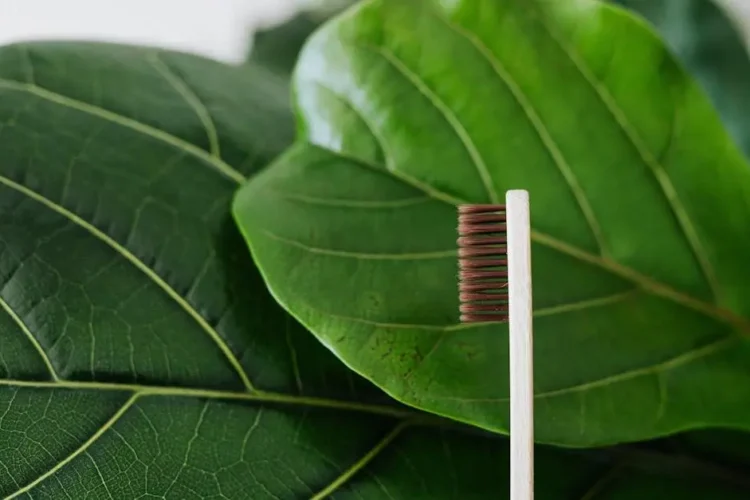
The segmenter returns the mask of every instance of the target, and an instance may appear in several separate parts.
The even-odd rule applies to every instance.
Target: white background
[[[245,57],[249,42],[249,35],[254,27],[267,26],[287,19],[311,0],[0,0],[0,45],[21,41],[72,39],[118,42],[154,46],[196,53],[228,62],[240,62]]]
[[[324,2],[341,2],[341,0],[0,0],[0,45],[19,41],[38,40],[73,39],[107,41],[154,46],[190,52],[232,63],[241,62],[245,57],[252,29],[281,22],[289,18],[300,8]],[[746,40],[750,39],[750,0],[719,0],[743,27]]]

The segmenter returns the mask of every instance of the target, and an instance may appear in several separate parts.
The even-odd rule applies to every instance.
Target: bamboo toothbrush
[[[534,475],[533,444],[533,368],[532,301],[529,198],[526,190],[512,190],[506,192],[506,205],[463,205],[459,207],[458,239],[459,253],[459,293],[461,321],[481,323],[490,322],[509,322],[510,382],[510,437],[511,445],[510,468],[510,500],[532,500]]]

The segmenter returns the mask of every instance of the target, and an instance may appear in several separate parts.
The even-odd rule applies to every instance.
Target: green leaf
[[[698,86],[681,69],[651,30],[620,8],[589,0],[563,2],[518,0],[478,3],[467,0],[406,2],[383,0],[364,2],[327,25],[309,40],[296,70],[295,92],[301,135],[299,142],[271,167],[241,189],[235,201],[234,214],[275,297],[349,366],[404,403],[501,433],[508,429],[507,326],[458,324],[455,228],[457,203],[499,202],[508,188],[527,188],[532,201],[535,343],[536,435],[539,442],[584,446],[639,440],[692,428],[723,425],[750,429],[748,359],[750,254],[750,172]]]
[[[248,62],[264,66],[282,74],[291,74],[298,57],[300,50],[311,33],[318,28],[322,20],[308,13],[301,13],[289,21],[269,29],[257,31],[254,35]]]
[[[354,378],[308,334],[275,305],[251,263],[228,210],[237,182],[266,164],[292,137],[293,125],[283,84],[259,68],[234,69],[194,57],[136,48],[90,44],[30,44],[0,49],[0,346],[0,496],[8,498],[137,498],[146,495],[173,498],[265,498],[311,495],[368,460],[370,450],[404,430],[397,420],[404,414],[377,391]],[[471,469],[456,472],[454,487],[473,478]],[[445,446],[459,454],[469,439]],[[406,440],[424,440],[417,431],[403,435]],[[396,457],[381,463],[384,477]],[[365,476],[359,488],[374,488]],[[326,438],[335,431],[342,439]]]
[[[4,498],[138,498],[145,495],[168,498],[306,498],[326,491],[338,498],[415,498],[413,494],[438,498],[489,498],[507,490],[507,447],[503,441],[416,425],[415,414],[399,407],[348,370],[284,312],[268,294],[229,215],[229,202],[239,180],[264,166],[291,139],[292,122],[281,83],[259,68],[234,69],[194,57],[135,48],[89,44],[30,44],[0,49],[0,262],[0,495]],[[540,449],[540,476],[548,482],[539,492],[549,498],[571,495],[596,477],[603,464]]]
[[[658,30],[667,44],[706,90],[729,132],[742,148],[746,156],[750,156],[750,125],[746,111],[750,106],[750,59],[745,43],[733,22],[714,0],[616,0],[621,4],[647,18]]]
[[[276,83],[260,68],[235,69],[190,56],[108,45],[74,44],[33,44],[0,48],[0,305],[0,495],[4,498],[202,498],[255,499],[330,497],[339,499],[500,498],[508,491],[508,450],[504,439],[446,429],[398,406],[349,371],[274,303],[249,259],[227,209],[237,180],[260,169],[291,134],[289,115]],[[591,492],[622,498],[666,492],[685,498],[746,498],[749,490],[731,466],[701,462],[700,449],[692,455],[700,467],[686,467],[674,453],[646,450],[605,450],[584,454],[537,448],[537,499],[577,499]]]
[[[291,75],[300,51],[308,37],[326,20],[354,2],[353,0],[324,0],[312,4],[291,19],[279,25],[255,31],[252,37],[252,41],[248,58],[248,63],[262,66],[284,75]]]

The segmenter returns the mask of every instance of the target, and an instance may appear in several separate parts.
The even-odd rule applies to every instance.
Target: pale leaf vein
[[[403,421],[398,424],[370,450],[351,466],[320,491],[311,497],[311,500],[322,500],[329,497],[356,474],[363,469],[401,434],[411,423],[408,421]]]
[[[221,159],[219,138],[216,127],[206,106],[184,80],[177,75],[159,56],[157,52],[148,52],[147,57],[150,63],[165,79],[195,112],[204,128],[206,133],[209,144],[209,151],[212,156],[220,160]]]
[[[0,87],[11,91],[27,93],[56,104],[93,116],[129,129],[150,138],[169,145],[196,158],[236,183],[241,183],[245,181],[245,177],[236,170],[223,161],[213,156],[206,151],[176,136],[146,124],[103,108],[65,96],[35,85],[8,80],[0,79]]]
[[[27,338],[37,352],[42,361],[46,367],[50,375],[53,380],[59,380],[58,375],[49,357],[41,345],[39,341],[32,333],[26,324],[10,306],[3,297],[0,296],[0,308],[4,310],[17,325]]]
[[[28,492],[41,483],[52,476],[68,464],[72,462],[75,458],[87,452],[87,450],[111,428],[115,425],[120,418],[133,406],[138,398],[138,394],[133,394],[103,425],[75,450],[48,470],[33,480],[6,497],[6,500],[10,500],[18,497]]]
[[[597,243],[602,254],[606,255],[607,251],[601,227],[593,210],[575,174],[560,148],[537,111],[523,90],[505,66],[489,48],[477,37],[466,30],[445,18],[437,16],[452,30],[471,44],[491,66],[501,81],[508,89],[537,133],[543,146],[565,180],[582,213],[588,224],[593,237]]]
[[[241,364],[222,337],[190,303],[179,294],[159,275],[152,269],[145,264],[128,249],[122,245],[112,237],[79,216],[37,192],[26,187],[4,176],[0,176],[0,183],[22,194],[67,219],[107,245],[123,257],[149,278],[156,286],[162,290],[203,329],[217,346],[230,364],[244,385],[249,390],[254,390],[253,386]]]
[[[551,28],[542,15],[539,20],[541,25],[578,70],[586,83],[590,86],[614,119],[616,123],[632,144],[644,163],[649,167],[672,210],[704,274],[709,286],[715,297],[719,292],[719,285],[712,265],[696,229],[681,201],[673,184],[664,166],[649,149],[637,130],[632,126],[626,114],[604,84],[599,81],[583,59]],[[599,8],[608,8],[603,5]]]

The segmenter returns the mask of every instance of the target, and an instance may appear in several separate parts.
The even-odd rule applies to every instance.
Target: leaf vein
[[[100,438],[133,406],[138,398],[139,394],[133,394],[106,422],[79,447],[53,467],[48,470],[33,480],[6,497],[6,500],[10,500],[30,491],[35,487],[47,479],[55,474],[77,457],[86,453],[90,446],[92,445]]]
[[[39,341],[32,333],[26,324],[10,306],[4,298],[0,295],[0,306],[18,326],[32,345],[45,365],[52,379],[56,381],[60,379],[49,357],[41,345]]]
[[[295,380],[295,384],[298,392],[301,396],[303,393],[303,385],[297,353],[292,338],[290,324],[292,320],[288,314],[285,318],[285,342],[290,355],[290,359]]]
[[[321,408],[336,410],[367,413],[402,419],[420,417],[415,411],[394,406],[364,403],[317,397],[293,395],[270,392],[256,392],[221,390],[173,386],[162,386],[107,382],[76,381],[62,379],[56,382],[50,381],[35,381],[11,379],[0,379],[0,386],[15,388],[81,390],[89,391],[131,392],[140,397],[177,397],[207,399],[223,401],[253,402],[293,406]]]
[[[496,323],[457,323],[448,325],[408,323],[391,323],[344,315],[321,310],[306,303],[307,308],[313,309],[318,313],[339,319],[356,323],[370,325],[374,327],[388,329],[415,329],[438,332],[452,332],[475,328],[482,326],[492,325]],[[641,289],[635,289],[610,295],[542,308],[537,308],[532,312],[535,317],[549,316],[610,305],[633,298]]]
[[[351,111],[362,123],[372,137],[379,149],[385,162],[385,168],[389,170],[395,167],[392,155],[391,156],[386,148],[385,141],[376,133],[375,128],[365,117],[363,112],[356,108],[351,100],[341,95],[340,93],[319,80],[312,79],[304,82],[321,90],[322,90],[335,100]]]
[[[172,490],[177,483],[185,468],[188,464],[193,445],[200,435],[200,429],[204,422],[206,413],[207,413],[209,406],[209,401],[205,400],[203,404],[192,435],[187,444],[182,463],[174,478],[165,491],[164,496],[168,498]]]
[[[690,218],[687,213],[665,168],[646,145],[644,140],[630,123],[625,113],[603,83],[599,81],[583,59],[551,28],[542,15],[538,18],[541,25],[550,37],[570,60],[580,73],[584,80],[594,91],[638,153],[644,163],[649,167],[672,210],[700,266],[715,298],[719,293],[719,285],[712,265],[706,254],[706,251]]]
[[[505,66],[493,52],[476,36],[470,33],[462,27],[442,16],[437,16],[452,30],[461,37],[467,40],[490,65],[501,81],[506,86],[536,132],[544,148],[562,175],[578,205],[602,254],[608,254],[601,227],[584,191],[580,185],[576,176],[560,148],[529,98]]]
[[[481,154],[478,150],[467,130],[453,112],[423,81],[419,76],[410,69],[394,54],[383,47],[374,47],[359,43],[354,45],[379,55],[393,67],[423,95],[437,109],[459,138],[466,149],[486,190],[490,202],[497,204],[501,202],[489,170]]]
[[[646,376],[656,375],[686,365],[722,351],[740,340],[734,336],[727,336],[691,350],[659,363],[618,373],[587,382],[558,389],[538,393],[534,394],[534,399],[545,399],[569,395],[575,393],[579,393]],[[509,403],[509,397],[497,398],[466,398],[444,397],[433,397],[433,399],[469,402]]]
[[[613,482],[619,478],[623,471],[623,463],[619,463],[607,469],[605,473],[598,478],[591,485],[578,500],[595,500],[595,498],[601,498],[601,495],[611,486]]]
[[[235,371],[247,390],[255,390],[247,374],[234,354],[219,334],[196,310],[189,302],[180,295],[160,276],[145,264],[129,250],[113,238],[98,228],[67,209],[42,195],[4,176],[0,176],[0,183],[28,197],[69,220],[89,233],[113,249],[132,264],[149,278],[173,300],[201,327],[217,346]]]
[[[734,336],[727,336],[686,352],[667,360],[653,365],[635,369],[612,375],[596,380],[556,390],[535,394],[535,398],[551,398],[572,393],[598,388],[644,376],[655,375],[671,370],[707,357],[728,348],[737,342],[738,338]]]
[[[163,143],[167,144],[192,156],[197,158],[237,184],[245,182],[245,177],[225,162],[213,156],[206,151],[180,138],[162,130],[130,118],[89,103],[83,102],[32,84],[22,83],[4,79],[0,79],[0,87],[11,91],[27,93],[56,104],[87,114],[94,116],[129,129]]]
[[[307,142],[311,146],[333,154],[341,158],[382,174],[384,171],[389,173],[406,184],[424,193],[428,196],[451,205],[456,205],[464,203],[469,203],[436,189],[424,182],[417,179],[398,169],[393,157],[388,151],[386,142],[376,131],[375,127],[371,124],[362,111],[358,110],[351,101],[335,92],[321,83],[314,82],[321,87],[328,89],[331,94],[339,99],[354,112],[356,113],[367,127],[373,137],[380,147],[383,153],[385,161],[384,168],[367,160],[339,150],[334,150],[325,145],[317,144],[313,142]]]
[[[409,207],[433,201],[431,197],[427,196],[421,196],[390,200],[365,200],[325,198],[296,193],[292,193],[275,190],[280,196],[286,199],[310,205],[316,205],[340,208],[373,209],[384,209]]]
[[[330,96],[337,100],[352,111],[362,122],[379,147],[383,155],[385,163],[384,168],[396,175],[396,170],[397,166],[393,157],[390,153],[385,140],[380,136],[375,127],[369,120],[362,111],[358,109],[350,99],[339,94],[338,92],[319,81],[310,79],[309,83],[316,86],[321,89],[325,90]],[[338,149],[335,153],[344,158],[355,158],[359,162],[364,163],[377,170],[381,169],[374,164],[369,162],[366,159],[357,157]],[[333,151],[327,146],[317,145],[327,151]]]
[[[407,421],[402,421],[397,425],[371,449],[350,467],[317,493],[311,497],[311,500],[322,500],[328,497],[345,484],[357,473],[363,469],[397,438],[412,422]]]
[[[268,230],[264,229],[261,231],[268,237],[285,244],[299,248],[314,254],[326,255],[347,258],[352,258],[366,260],[421,260],[447,258],[450,257],[457,258],[457,249],[442,250],[426,252],[406,253],[370,253],[323,248],[310,246],[304,243],[277,235]]]
[[[175,90],[195,112],[202,124],[205,130],[209,144],[209,151],[212,157],[221,160],[220,148],[220,144],[215,124],[206,106],[189,86],[185,80],[177,75],[159,56],[158,52],[154,51],[148,53],[147,59],[150,63],[168,82]]]
[[[114,497],[113,497],[106,480],[98,464],[94,458],[85,450],[82,454],[89,458],[98,476],[101,483],[104,487],[105,491],[107,495],[110,500],[114,500]]]

